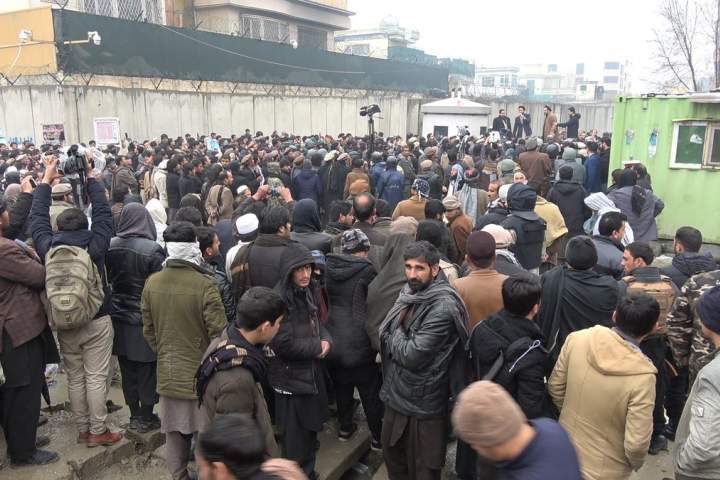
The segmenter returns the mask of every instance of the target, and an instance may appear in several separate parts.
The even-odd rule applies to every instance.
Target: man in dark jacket
[[[332,237],[322,231],[321,222],[317,204],[312,199],[306,198],[296,202],[292,212],[293,228],[290,238],[304,245],[310,250],[317,250],[326,255],[331,252],[332,242]]]
[[[111,192],[114,192],[117,187],[126,186],[131,193],[135,194],[139,194],[139,185],[132,168],[132,159],[126,156],[120,156],[118,159],[118,168],[113,171],[111,187]]]
[[[5,381],[0,394],[3,400],[0,404],[0,421],[6,441],[9,460],[13,466],[30,465],[43,465],[55,462],[60,458],[57,453],[38,449],[38,444],[49,444],[49,438],[37,436],[37,431],[44,376],[45,364],[59,360],[40,296],[45,286],[45,270],[39,258],[23,243],[4,238],[10,221],[6,203],[0,199],[0,312],[0,364],[4,371]]]
[[[609,275],[618,280],[622,278],[624,270],[622,264],[624,248],[621,241],[625,233],[625,224],[627,221],[627,216],[619,212],[610,211],[604,214],[598,221],[598,227],[599,235],[593,235],[593,242],[597,250],[598,258],[594,270],[601,274]]]
[[[515,117],[513,129],[513,136],[515,139],[519,139],[531,136],[532,135],[531,122],[531,118],[529,114],[525,113],[526,109],[522,105],[518,107],[518,115],[519,116]]]
[[[540,300],[542,291],[540,281],[535,277],[526,276],[518,278],[507,278],[502,285],[502,300],[505,307],[482,322],[472,331],[469,342],[469,350],[472,360],[473,378],[490,380],[502,386],[513,398],[529,420],[543,416],[543,400],[545,396],[545,363],[546,358],[541,330],[533,320],[540,308]],[[474,474],[477,457],[466,443],[459,442],[456,469],[459,479],[476,478]],[[491,467],[483,462],[479,478],[489,478]],[[502,363],[495,363],[502,357]]]
[[[654,253],[648,244],[643,242],[634,242],[626,246],[623,256],[623,266],[627,275],[619,283],[622,297],[635,293],[646,293],[654,298],[660,306],[660,312],[658,322],[658,329],[644,339],[640,344],[640,349],[650,359],[657,370],[655,403],[653,411],[653,431],[649,451],[650,455],[657,455],[660,451],[668,449],[668,441],[664,434],[666,425],[665,408],[665,396],[670,382],[668,365],[672,365],[675,369],[675,360],[668,361],[667,328],[666,319],[672,308],[673,303],[680,292],[669,277],[662,275],[659,268],[651,265],[654,259]]]
[[[550,190],[546,199],[558,206],[568,229],[567,239],[584,234],[583,224],[592,214],[591,210],[585,205],[584,200],[587,194],[582,185],[572,182],[573,171],[572,167],[565,165],[559,171],[560,179]]]
[[[160,428],[159,418],[153,414],[154,405],[158,403],[156,388],[156,356],[147,343],[142,334],[143,325],[140,307],[141,295],[147,278],[152,274],[161,270],[165,257],[164,249],[156,242],[156,229],[149,213],[141,204],[135,203],[124,207],[119,216],[116,236],[111,241],[107,256],[108,280],[113,290],[112,301],[113,308],[111,316],[114,330],[113,354],[117,355],[122,376],[122,388],[126,403],[130,411],[130,423],[128,429],[143,433]]]
[[[349,169],[344,161],[348,154],[343,154],[338,157],[334,155],[320,167],[318,173],[322,182],[323,192],[322,206],[323,208],[323,224],[327,223],[329,219],[329,215],[333,202],[343,200],[343,193],[345,182]]]
[[[297,200],[308,199],[312,200],[317,204],[321,203],[323,192],[323,185],[321,179],[316,171],[313,171],[312,164],[309,160],[305,160],[303,164],[301,172],[293,179],[292,184],[293,198]]]
[[[589,155],[585,163],[586,177],[585,175],[584,186],[588,193],[604,192],[603,184],[607,185],[607,167],[605,167],[603,174],[603,160],[599,151],[599,146],[597,142],[589,141],[587,144]]]
[[[323,232],[333,237],[333,247],[338,246],[339,248],[339,236],[345,231],[351,228],[354,222],[352,203],[348,201],[341,200],[337,200],[331,203],[328,218],[328,222]]]
[[[212,341],[196,374],[197,388],[206,427],[220,416],[231,414],[243,414],[253,418],[257,423],[265,442],[265,454],[270,457],[279,457],[279,449],[276,442],[265,397],[261,386],[266,380],[268,358],[263,354],[262,347],[270,343],[279,330],[287,306],[278,293],[266,287],[253,287],[246,292],[238,303],[237,315],[234,322],[228,325],[220,336]]]
[[[542,293],[541,306],[538,316],[538,323],[543,333],[549,355],[546,372],[549,375],[568,335],[576,331],[600,325],[612,328],[612,316],[619,298],[617,282],[609,276],[596,273],[593,269],[597,262],[597,251],[591,239],[585,236],[573,237],[567,244],[565,254],[568,265],[556,267],[542,275]]]
[[[380,439],[383,408],[379,395],[382,379],[379,367],[375,362],[376,352],[372,347],[366,330],[367,318],[367,288],[376,275],[375,269],[368,258],[370,243],[366,235],[358,229],[351,229],[341,233],[341,254],[331,254],[327,257],[326,272],[326,280],[329,309],[327,329],[333,340],[333,347],[328,358],[330,370],[336,395],[340,428],[338,436],[341,441],[348,440],[358,428],[353,422],[353,391],[358,388],[372,437],[372,446],[376,451],[381,449]]]
[[[384,383],[380,394],[386,408],[383,422],[382,441],[384,456],[390,478],[408,478],[422,480],[440,479],[445,456],[450,397],[456,395],[466,382],[464,345],[467,339],[468,314],[460,296],[446,281],[438,279],[440,255],[436,248],[426,241],[410,243],[404,251],[405,271],[408,282],[380,327],[381,352]]]
[[[499,132],[502,135],[508,135],[511,130],[511,123],[509,118],[506,114],[504,109],[499,109],[498,116],[493,119],[492,130]]]
[[[55,246],[66,245],[85,249],[100,273],[105,296],[96,317],[80,328],[58,331],[58,338],[68,378],[68,386],[71,408],[75,416],[79,432],[78,440],[89,445],[111,445],[121,440],[122,435],[111,431],[106,427],[107,409],[107,379],[113,341],[113,330],[110,316],[111,308],[111,293],[105,273],[105,259],[113,232],[113,220],[104,185],[93,177],[89,157],[86,175],[86,188],[92,207],[92,226],[88,231],[88,219],[79,208],[66,209],[57,219],[59,232],[53,235],[49,213],[51,198],[51,185],[58,176],[58,160],[49,156],[45,162],[46,169],[42,182],[35,191],[31,212],[31,229],[36,251],[40,258],[46,258],[48,252]]]
[[[225,269],[225,265],[220,250],[220,241],[216,229],[212,227],[195,227],[196,235],[203,258],[203,263],[201,266],[214,276],[223,304],[228,323],[232,323],[235,318],[236,303],[231,283],[228,278]]]
[[[194,160],[186,164],[183,168],[182,175],[179,180],[179,184],[178,186],[181,200],[186,194],[200,194],[202,189],[202,181],[201,177],[202,173],[202,162],[198,160]]]
[[[442,198],[443,179],[433,170],[434,164],[432,160],[425,159],[420,163],[420,171],[415,178],[426,180],[429,185],[429,198],[441,200]]]
[[[176,212],[180,207],[180,202],[181,198],[179,185],[180,177],[178,172],[179,168],[178,159],[174,158],[168,161],[166,185],[168,204],[168,221],[171,222],[175,217]]]
[[[576,113],[576,109],[572,106],[568,108],[569,113],[569,117],[567,122],[557,124],[559,127],[566,128],[566,139],[577,139],[579,131],[579,122],[581,115]]]
[[[695,228],[686,226],[678,229],[675,235],[673,248],[675,253],[671,266],[661,269],[662,274],[670,277],[677,288],[680,289],[689,278],[695,274],[712,271],[717,268],[717,264],[710,253],[704,254],[699,253],[703,241],[701,232]]]
[[[282,437],[282,456],[297,462],[311,480],[316,479],[315,464],[317,433],[321,431],[324,423],[329,417],[327,396],[321,360],[327,356],[331,349],[331,337],[319,320],[320,299],[315,293],[317,289],[312,274],[314,259],[309,250],[301,244],[293,243],[287,247],[281,256],[280,280],[276,289],[288,306],[284,319],[277,334],[270,345],[275,355],[271,360],[267,379],[275,393],[276,422]]]
[[[399,202],[403,200],[404,188],[404,182],[405,178],[403,173],[397,170],[397,159],[393,156],[389,156],[386,162],[386,170],[380,174],[376,187],[377,197],[384,200],[388,203],[390,211],[393,211]]]
[[[380,260],[387,237],[384,233],[375,228],[374,223],[377,217],[375,205],[375,199],[370,193],[362,193],[353,199],[353,211],[356,222],[353,227],[362,230],[370,241],[371,247],[369,259],[370,258],[377,270],[381,267]]]
[[[515,232],[516,242],[510,249],[524,269],[537,273],[542,257],[546,226],[546,222],[534,212],[537,199],[537,195],[534,189],[527,185],[517,183],[509,187],[507,196],[510,213],[506,219],[502,221],[501,226]]]

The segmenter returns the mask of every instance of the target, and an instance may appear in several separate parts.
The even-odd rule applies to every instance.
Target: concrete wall
[[[120,121],[120,131],[135,139],[158,138],[163,132],[171,136],[215,132],[226,136],[243,133],[246,128],[270,133],[274,130],[291,132],[301,135],[316,133],[335,135],[341,132],[362,135],[367,133],[367,119],[359,115],[360,106],[376,103],[382,108],[382,118],[376,119],[375,130],[390,135],[403,135],[408,131],[409,109],[417,110],[420,101],[412,100],[409,108],[409,97],[402,93],[392,96],[375,96],[356,91],[320,90],[314,95],[284,96],[272,93],[264,94],[174,91],[100,86],[17,85],[0,87],[0,128],[8,138],[30,138],[42,143],[42,124],[64,123],[67,142],[87,141],[93,138],[92,123],[96,117],[117,117]]]

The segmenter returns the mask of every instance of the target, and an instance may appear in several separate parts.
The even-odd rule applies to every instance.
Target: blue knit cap
[[[704,326],[715,333],[720,334],[720,286],[716,286],[706,291],[700,298],[697,304],[697,310],[701,321]]]

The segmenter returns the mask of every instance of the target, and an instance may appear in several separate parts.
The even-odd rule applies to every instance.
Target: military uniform
[[[714,358],[716,350],[710,341],[702,335],[701,322],[696,310],[696,303],[703,293],[715,286],[720,284],[720,269],[709,272],[697,274],[691,277],[681,289],[681,293],[677,298],[670,313],[667,318],[668,338],[675,360],[682,366],[689,366],[690,385],[692,385],[700,369]]]

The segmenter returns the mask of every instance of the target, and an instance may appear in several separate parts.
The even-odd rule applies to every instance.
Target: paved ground
[[[0,480],[75,480],[79,479],[128,480],[171,480],[164,461],[164,447],[158,447],[162,442],[162,436],[158,433],[140,438],[126,439],[114,447],[89,449],[75,443],[76,431],[70,415],[66,410],[61,409],[51,413],[46,412],[51,421],[45,426],[41,427],[39,433],[51,437],[50,449],[60,452],[61,460],[51,466],[16,469],[3,465],[5,448],[4,439],[0,434]],[[350,442],[338,442],[337,437],[337,426],[330,421],[325,431],[320,434],[321,448],[318,455],[318,470],[324,480],[364,480],[371,479],[384,480],[388,479],[380,454],[368,453],[369,433],[364,425]],[[665,451],[661,455],[648,457],[645,466],[630,480],[659,480],[672,477],[672,466],[669,454]],[[59,374],[57,383],[49,388],[53,405],[64,405],[67,400],[67,392],[63,376]],[[128,421],[128,411],[124,409],[110,416],[114,428],[118,428]],[[454,478],[451,467],[454,463],[454,445],[449,446],[445,480]],[[114,385],[109,397],[120,406],[124,404],[120,388]],[[356,419],[362,423],[363,417],[360,407]]]

